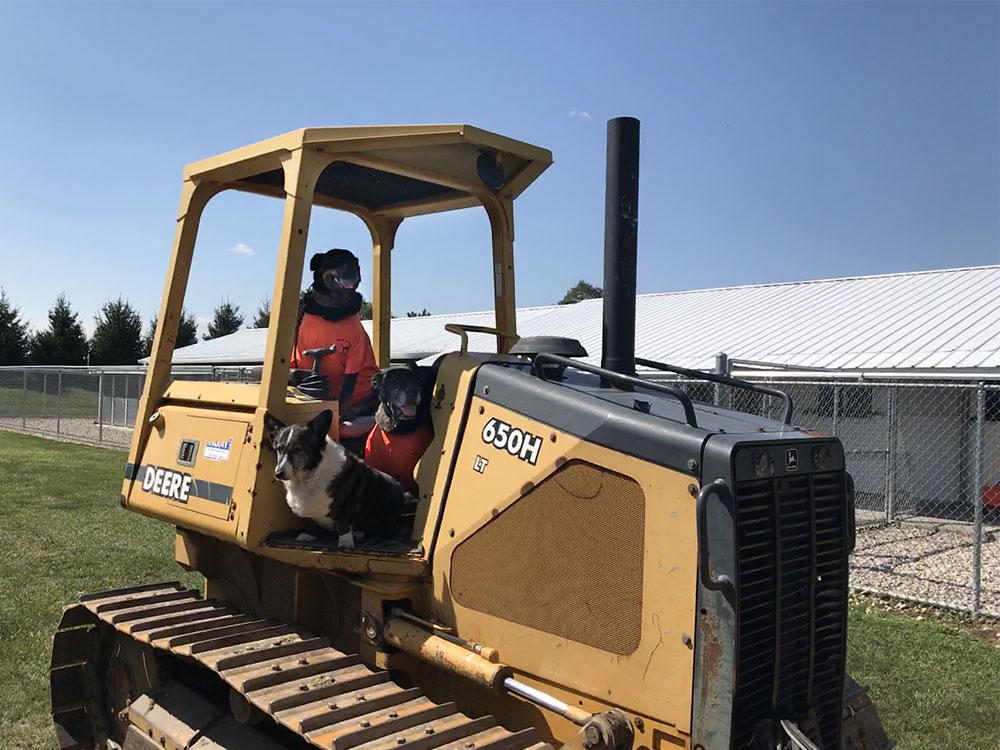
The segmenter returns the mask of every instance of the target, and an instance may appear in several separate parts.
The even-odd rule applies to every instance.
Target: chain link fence
[[[844,447],[848,470],[854,479],[856,491],[857,544],[851,560],[851,584],[854,588],[1000,619],[1000,384],[991,382],[896,379],[797,378],[741,373],[741,377],[789,393],[795,406],[794,424],[839,437]],[[680,380],[680,384],[694,399],[778,420],[784,405],[780,399],[755,392],[702,382]]]
[[[0,429],[14,430],[111,447],[128,448],[145,379],[145,369],[136,367],[93,368],[81,367],[0,367]],[[244,382],[259,382],[261,367],[177,367],[171,372],[174,379]]]
[[[1000,382],[776,377],[757,374],[749,378],[789,393],[795,405],[794,423],[836,436],[842,441],[856,489],[857,544],[852,559],[852,587],[1000,619]],[[0,427],[127,449],[145,377],[142,368],[0,368]],[[783,404],[776,397],[696,380],[679,383],[697,400],[778,420]],[[259,383],[261,367],[190,367],[174,369],[173,378]]]

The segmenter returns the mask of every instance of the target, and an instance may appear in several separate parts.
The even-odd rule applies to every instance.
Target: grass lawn
[[[849,616],[848,669],[858,682],[870,686],[883,722],[901,750],[929,750],[948,747],[993,750],[1000,746],[1000,636],[995,629],[986,637],[963,616],[937,615],[918,620],[915,615],[890,611],[883,603],[862,600],[852,605]]]
[[[173,562],[173,527],[123,510],[118,503],[125,462],[124,452],[69,444],[0,431],[0,656],[0,749],[55,748],[48,710],[48,654],[63,605],[73,602],[79,593],[141,583],[177,579],[197,587],[199,577],[185,573]]]
[[[0,431],[0,620],[0,749],[54,748],[48,711],[47,671],[50,642],[63,604],[73,601],[79,592],[178,578],[188,585],[197,586],[197,576],[184,574],[172,560],[173,527],[121,510],[117,504],[125,459],[122,452],[68,444]],[[959,618],[917,619],[865,601],[851,605],[849,668],[860,683],[870,685],[890,735],[899,740],[900,750],[928,750],[954,746],[970,750],[996,750],[1000,728],[1000,648],[972,634],[972,627]]]

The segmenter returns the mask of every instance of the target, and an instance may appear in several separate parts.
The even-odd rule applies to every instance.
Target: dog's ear
[[[373,374],[371,382],[371,390],[374,395],[379,396],[385,376],[385,374],[382,370],[378,370]]]
[[[333,412],[329,409],[325,409],[314,417],[308,424],[309,428],[321,439],[325,439],[331,429],[333,417]]]
[[[278,433],[287,426],[282,422],[268,413],[265,413],[264,420],[264,433],[263,442],[269,447],[274,448]]]
[[[316,253],[311,257],[309,266],[309,270],[314,272],[319,269],[326,254],[324,253]]]

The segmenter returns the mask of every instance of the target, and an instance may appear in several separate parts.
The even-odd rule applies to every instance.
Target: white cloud
[[[592,120],[590,113],[580,110],[573,109],[568,113],[570,118],[580,118],[588,120]]]
[[[255,256],[255,250],[250,246],[241,242],[226,250],[228,252],[239,255],[251,256]]]

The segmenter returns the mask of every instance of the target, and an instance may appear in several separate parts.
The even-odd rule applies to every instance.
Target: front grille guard
[[[737,612],[736,697],[747,711],[743,716],[734,715],[733,738],[735,748],[759,732],[761,720],[770,726],[765,733],[782,732],[780,720],[804,721],[803,729],[825,740],[824,746],[840,746],[840,713],[846,632],[846,552],[851,543],[850,477],[844,472],[827,472],[780,479],[750,480],[739,483],[736,493],[721,479],[703,486],[697,497],[699,578],[705,589],[721,592]],[[714,496],[727,509],[736,548],[737,569],[730,575],[713,567],[708,542],[708,503]],[[789,701],[801,703],[800,694],[804,695],[809,715],[788,716]],[[743,692],[749,683],[758,699],[749,707]],[[751,529],[756,536],[753,547],[765,550],[752,552],[748,542]],[[804,587],[797,598],[794,593],[800,585]]]

